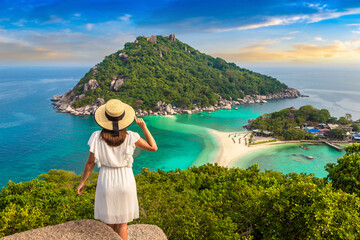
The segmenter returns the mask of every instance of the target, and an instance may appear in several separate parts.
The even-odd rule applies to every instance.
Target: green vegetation
[[[354,132],[359,132],[360,131],[360,127],[359,124],[355,123],[354,123],[352,124],[351,125],[351,126]]]
[[[328,163],[325,168],[329,173],[327,177],[327,180],[332,182],[332,186],[336,189],[340,189],[348,193],[354,193],[360,196],[360,148],[359,144],[355,143],[354,144],[345,148],[346,154],[341,158],[337,159],[337,164],[333,163]]]
[[[264,143],[276,142],[278,140],[274,139],[272,140],[263,141],[257,142],[252,142],[251,145],[263,144]]]
[[[254,120],[251,124],[251,128],[255,129],[266,130],[272,132],[281,139],[286,140],[295,140],[312,139],[316,139],[313,135],[306,132],[300,129],[294,127],[302,125],[307,122],[310,125],[316,126],[320,123],[326,122],[331,117],[329,111],[326,109],[322,109],[320,110],[310,105],[306,105],[299,108],[298,110],[293,108],[289,109],[288,108],[275,112],[269,114],[265,114],[261,116]]]
[[[288,87],[274,78],[256,73],[237,66],[233,63],[228,63],[222,59],[203,54],[186,44],[178,40],[174,42],[167,37],[157,36],[157,43],[153,44],[144,37],[137,37],[137,43],[126,43],[123,49],[106,57],[97,67],[95,75],[92,69],[84,76],[74,88],[75,95],[81,95],[85,85],[90,79],[96,79],[101,87],[86,91],[83,99],[75,102],[72,106],[77,107],[92,103],[98,97],[104,98],[106,101],[112,98],[118,98],[136,108],[151,109],[160,101],[190,108],[195,100],[199,106],[214,105],[218,100],[217,93],[226,99],[242,98],[248,94],[258,94],[265,95],[278,92]],[[125,75],[124,83],[117,92],[110,91],[111,80]],[[120,56],[123,52],[129,57]],[[159,50],[161,50],[162,57],[160,57]]]
[[[360,187],[359,177],[360,161],[360,146],[356,144],[346,148],[346,155],[338,160],[338,164],[328,164],[326,170],[330,173],[326,179],[317,178],[312,175],[291,173],[286,175],[275,171],[260,172],[257,164],[245,170],[236,168],[229,169],[213,165],[205,165],[188,169],[165,172],[160,170],[153,172],[145,169],[136,177],[140,209],[140,219],[134,222],[155,224],[164,230],[169,239],[357,239],[360,234],[360,201],[359,197]],[[80,180],[80,176],[61,170],[52,170],[47,174],[43,174],[38,177],[42,180],[35,179],[29,182],[15,184],[11,182],[0,193],[0,237],[34,228],[56,224],[76,219],[93,218],[93,206],[97,173],[92,174],[82,196],[76,195],[76,187]]]
[[[346,138],[346,134],[347,130],[342,127],[338,127],[334,129],[331,129],[329,133],[328,132],[328,137],[334,139],[344,139],[345,136]]]

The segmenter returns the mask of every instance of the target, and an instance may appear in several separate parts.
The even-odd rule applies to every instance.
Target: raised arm
[[[141,127],[142,130],[146,138],[146,140],[145,140],[141,138],[135,143],[135,146],[143,150],[150,151],[157,151],[157,145],[153,137],[147,127],[143,119],[135,117],[135,121],[138,126]]]
[[[86,181],[93,169],[95,165],[95,158],[94,153],[90,152],[87,162],[85,166],[81,181],[78,187],[77,188],[77,193],[81,195],[83,191],[84,185]]]

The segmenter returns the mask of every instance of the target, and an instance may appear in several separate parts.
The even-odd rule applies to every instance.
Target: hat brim
[[[113,126],[112,121],[108,120],[105,114],[105,104],[104,104],[98,108],[95,112],[94,117],[97,124],[103,128],[113,131]],[[133,108],[129,105],[124,103],[121,103],[125,105],[124,106],[125,114],[122,120],[118,121],[119,129],[120,130],[126,128],[132,124],[135,119],[135,112]]]

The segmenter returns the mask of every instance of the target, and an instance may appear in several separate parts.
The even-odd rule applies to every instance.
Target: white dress
[[[127,223],[139,217],[139,211],[135,179],[132,171],[133,155],[135,147],[135,143],[139,140],[140,136],[138,133],[129,131],[125,140],[120,146],[116,147],[108,146],[104,140],[100,139],[100,131],[95,131],[91,136],[88,142],[90,148],[90,152],[94,153],[95,157],[95,162],[100,169],[96,189],[94,215],[95,219],[99,219],[103,222],[109,224]]]

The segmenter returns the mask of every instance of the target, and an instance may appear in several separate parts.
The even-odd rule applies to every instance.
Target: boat
[[[307,156],[306,158],[310,160],[314,160],[315,159],[311,156]]]
[[[205,115],[199,114],[199,116],[203,116]]]
[[[267,101],[265,100],[261,100],[261,103],[267,103]]]
[[[208,112],[208,114],[212,114],[212,112]]]
[[[238,107],[236,107],[235,110],[238,110]]]

